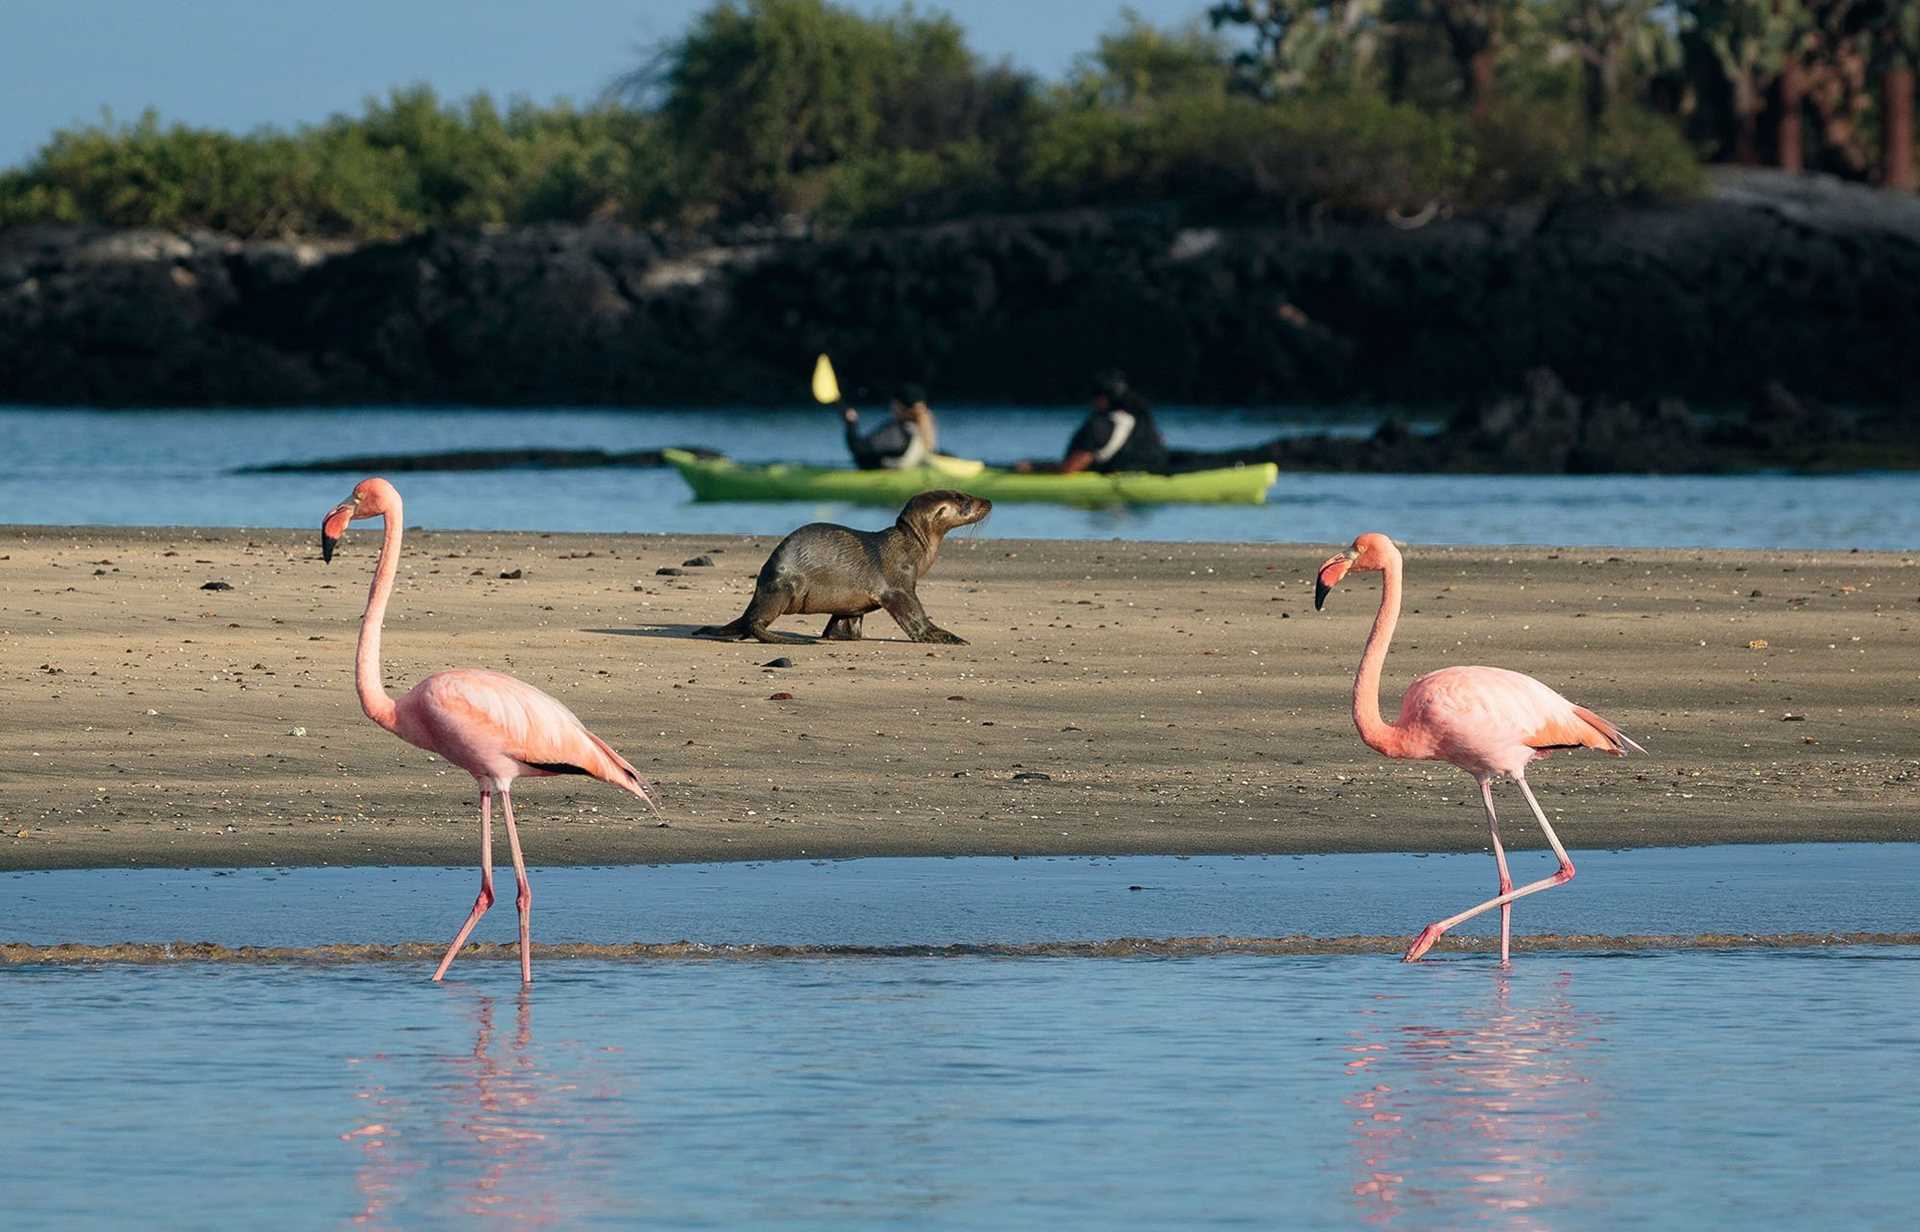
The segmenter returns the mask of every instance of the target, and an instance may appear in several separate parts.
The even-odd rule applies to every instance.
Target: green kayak
[[[744,465],[725,459],[708,459],[670,448],[663,453],[701,501],[772,501],[825,500],[893,506],[923,491],[952,488],[997,502],[1045,502],[1088,507],[1174,503],[1260,504],[1277,478],[1278,466],[1268,463],[1166,475],[1138,473],[1026,474],[960,464],[893,470],[861,470],[780,464]]]

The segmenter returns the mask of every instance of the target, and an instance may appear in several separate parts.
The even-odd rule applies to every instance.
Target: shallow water
[[[1406,934],[1492,894],[1493,864],[1489,855],[1348,854],[1268,857],[934,858],[533,869],[536,940],[550,942],[696,941],[820,946],[1017,943],[1133,937]],[[449,938],[471,904],[478,873],[470,867],[211,870],[72,870],[0,874],[7,910],[0,922],[0,942],[210,941],[226,945],[300,946]],[[1515,933],[1601,934],[1781,933],[1825,931],[1904,932],[1920,928],[1912,887],[1920,881],[1920,844],[1804,844],[1572,851],[1579,872],[1573,882],[1515,905]],[[509,890],[475,933],[479,940],[511,941],[516,932]],[[1547,851],[1509,849],[1516,882],[1547,876],[1555,866]],[[1490,912],[1459,931],[1488,932],[1497,917]]]
[[[440,988],[392,966],[0,969],[0,1020],[8,1024],[10,1075],[0,1094],[0,1148],[8,1162],[8,1226],[253,1226],[269,1210],[277,1227],[442,1227],[477,1215],[552,1226],[1050,1228],[1473,1226],[1516,1228],[1903,1226],[1920,1194],[1909,1145],[1920,1110],[1912,950],[1531,957],[1507,975],[1476,958],[1405,967],[1369,957],[1110,961],[895,959],[727,964],[555,964],[522,996],[503,963]]]
[[[274,409],[242,411],[98,411],[0,407],[0,523],[309,527],[352,486],[350,475],[232,475],[237,466],[352,454],[541,446],[631,449],[706,443],[740,458],[845,463],[837,421],[824,412],[747,410]],[[1042,505],[1002,505],[985,533],[1008,537],[1345,542],[1361,524],[1419,542],[1905,549],[1920,544],[1920,473],[1868,473],[1836,476],[1444,476],[1285,474],[1264,507],[1175,506],[1092,512]],[[878,526],[884,511],[811,503],[696,504],[671,469],[409,474],[401,478],[413,524],[448,529],[779,534],[816,517]],[[942,408],[943,448],[987,457],[1056,456],[1082,413],[1074,408]],[[1285,432],[1370,430],[1373,421],[1322,408],[1278,408],[1262,412],[1170,407],[1158,414],[1170,440],[1196,449],[1255,443]]]
[[[0,1011],[12,1061],[0,1097],[9,1229],[97,1224],[250,1227],[266,1209],[283,1226],[439,1227],[482,1215],[538,1225],[839,1228],[887,1224],[929,1228],[1899,1226],[1920,1199],[1909,1143],[1920,1113],[1915,947],[1519,955],[1509,974],[1478,954],[1400,966],[1390,955],[1141,959],[834,957],[726,962],[548,960],[523,994],[512,963],[463,960],[441,987],[415,962],[0,966]],[[1487,857],[1374,855],[1260,858],[964,859],[536,870],[536,938],[685,937],[823,945],[1233,933],[1405,931],[1487,892]],[[23,872],[0,879],[11,906],[0,939],[37,942],[182,937],[288,944],[445,935],[470,899],[470,869]],[[1516,931],[1912,930],[1920,845],[1805,845],[1577,852],[1578,879],[1516,906]],[[511,937],[506,899],[482,933]]]

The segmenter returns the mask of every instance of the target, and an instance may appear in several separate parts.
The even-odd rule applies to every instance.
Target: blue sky
[[[500,96],[592,98],[651,45],[678,34],[708,0],[334,0],[323,3],[290,3],[280,0],[0,0],[0,167],[28,158],[55,128],[98,120],[104,107],[129,120],[151,105],[167,120],[238,130],[319,120],[396,85],[425,80],[446,95],[461,96],[483,89]],[[975,50],[1051,76],[1058,74],[1129,6],[1159,24],[1183,22],[1205,11],[1203,0],[973,0],[946,0],[917,6],[948,11],[968,29]],[[858,0],[853,6],[868,11],[895,7]]]

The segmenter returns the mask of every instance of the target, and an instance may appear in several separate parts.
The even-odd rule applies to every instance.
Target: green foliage
[[[1094,51],[1080,58],[1067,84],[1068,96],[1080,104],[1142,109],[1164,100],[1197,96],[1224,96],[1232,80],[1233,61],[1225,41],[1203,26],[1192,25],[1167,31],[1154,26],[1129,8],[1123,11],[1120,27],[1101,35]]]
[[[1027,198],[1065,203],[1133,202],[1178,199],[1249,212],[1269,211],[1275,206],[1323,206],[1337,211],[1378,212],[1396,208],[1417,209],[1429,200],[1452,196],[1456,166],[1455,126],[1448,120],[1367,96],[1303,98],[1272,105],[1240,97],[1177,99],[1141,115],[1096,108],[1064,111],[1052,116],[1037,137],[1022,187]]]
[[[656,81],[662,92],[661,115],[697,194],[711,198],[724,213],[761,213],[792,208],[796,194],[815,182],[809,171],[883,151],[932,149],[978,135],[991,125],[993,111],[1019,108],[1021,91],[1004,72],[997,83],[980,71],[958,25],[948,16],[921,17],[909,9],[875,20],[822,0],[722,0],[699,16],[688,33],[666,50]]]
[[[1472,165],[1464,186],[1463,203],[1468,206],[1588,198],[1634,201],[1683,199],[1698,195],[1704,186],[1704,173],[1681,133],[1669,121],[1634,107],[1614,107],[1597,129],[1569,100],[1505,101],[1471,123]]]
[[[1387,0],[1223,0],[1209,7],[1207,16],[1216,29],[1239,28],[1251,34],[1253,46],[1234,57],[1241,87],[1256,97],[1271,98],[1308,89],[1349,88],[1367,82],[1388,42],[1401,32],[1396,27],[1397,12]]]
[[[970,139],[929,151],[906,149],[883,151],[837,164],[821,178],[817,218],[829,224],[916,222],[1005,207],[1008,202],[1007,182],[986,142]]]
[[[627,99],[584,108],[438,99],[427,87],[406,88],[314,126],[241,135],[162,124],[155,115],[58,132],[30,162],[0,174],[0,225],[41,221],[212,228],[239,235],[393,236],[432,227],[612,219],[650,226],[799,215],[830,225],[919,221],[978,212],[1170,201],[1213,217],[1284,217],[1328,212],[1367,215],[1589,195],[1637,200],[1681,196],[1698,189],[1699,168],[1673,126],[1633,105],[1673,39],[1650,14],[1661,0],[1221,0],[1209,9],[1210,24],[1160,29],[1127,12],[1059,85],[1044,89],[1012,67],[981,63],[952,19],[905,8],[876,16],[827,0],[717,0],[627,84]],[[1767,0],[1671,0],[1691,37],[1738,41]],[[1896,0],[1794,0],[1795,4],[1854,5],[1883,26],[1904,10]],[[1484,50],[1499,43],[1499,94],[1491,94]],[[1485,88],[1468,116],[1463,69]]]
[[[398,235],[427,227],[650,216],[665,209],[670,194],[652,119],[621,108],[586,110],[515,103],[504,115],[485,95],[458,106],[444,105],[422,86],[370,102],[360,117],[340,117],[290,134],[267,130],[244,136],[161,123],[151,111],[129,126],[111,122],[57,133],[29,164],[0,176],[0,225],[37,221],[89,222],[120,226],[205,227],[247,237],[298,235]]]

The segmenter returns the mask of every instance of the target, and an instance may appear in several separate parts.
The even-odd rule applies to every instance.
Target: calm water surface
[[[1414,855],[1385,853],[1269,857],[913,858],[534,869],[536,940],[610,943],[676,941],[833,946],[1023,943],[1132,937],[1404,934],[1489,896],[1494,879],[1492,858],[1484,854]],[[0,874],[0,940],[39,944],[202,941],[231,945],[295,946],[448,939],[471,905],[478,874],[470,868],[78,870]],[[1800,844],[1587,851],[1570,835],[1579,874],[1570,885],[1529,898],[1514,909],[1514,932],[1604,935],[1920,930],[1920,844]],[[1509,847],[1514,876],[1523,881],[1554,870],[1550,852]],[[479,926],[476,939],[508,942],[517,935],[512,909],[500,904]],[[1492,912],[1461,927],[1461,933],[1491,932],[1498,917]]]
[[[1920,1110],[1912,951],[1526,956],[1508,976],[1477,958],[1404,967],[1382,958],[917,960],[552,965],[524,997],[496,963],[437,988],[396,967],[0,969],[11,1064],[0,1107],[10,1229],[68,1225],[254,1227],[268,1210],[276,1227],[445,1227],[480,1215],[550,1226],[1057,1228],[1473,1226],[1521,1228],[1905,1226],[1920,1195],[1910,1144]]]
[[[1910,1143],[1920,1116],[1920,951],[1889,949],[1522,955],[1504,975],[1482,955],[1400,966],[1390,956],[1143,959],[826,958],[717,962],[547,962],[524,995],[510,963],[466,961],[438,988],[416,963],[0,967],[0,1009],[11,1065],[0,1098],[8,1228],[124,1226],[293,1227],[446,1227],[483,1217],[550,1226],[1053,1228],[1286,1227],[1904,1227],[1920,1194]],[[1435,906],[1486,890],[1486,857],[1341,856],[1295,859],[935,860],[538,871],[536,936],[943,940],[1065,936],[1069,917],[1091,932],[1364,931],[1420,924]],[[470,870],[364,870],[8,874],[5,940],[182,935],[293,942],[448,933],[472,892]],[[1543,927],[1712,928],[1911,928],[1919,847],[1818,845],[1579,854],[1581,878],[1516,909],[1522,931]]]
[[[0,408],[0,523],[307,527],[352,484],[349,474],[233,476],[234,467],[350,454],[541,446],[628,449],[704,443],[742,459],[846,463],[837,420],[819,411],[699,410],[270,409],[247,411],[125,412]],[[1920,474],[1868,473],[1842,476],[1441,476],[1285,474],[1263,508],[1179,506],[1123,511],[1086,511],[1038,505],[1008,505],[996,510],[989,532],[1000,536],[1172,540],[1345,541],[1361,523],[1420,542],[1905,549],[1920,544]],[[879,510],[802,503],[696,504],[671,469],[409,474],[401,478],[414,524],[449,529],[781,533],[821,516],[875,526],[886,519]],[[941,408],[944,449],[1001,460],[1017,456],[1056,456],[1082,413],[1074,408]],[[1374,420],[1311,407],[1250,411],[1169,407],[1158,413],[1170,440],[1196,449],[1255,443],[1288,431],[1369,432]]]

